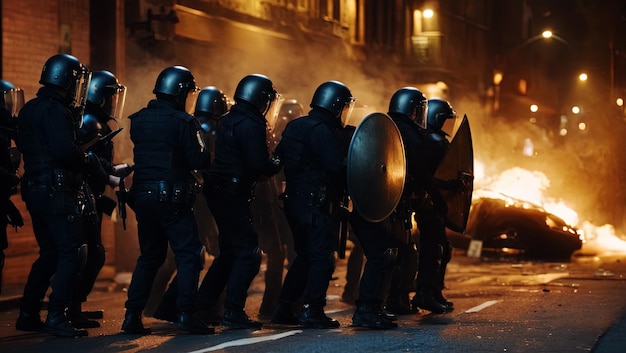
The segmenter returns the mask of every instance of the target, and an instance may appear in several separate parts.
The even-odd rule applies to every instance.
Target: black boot
[[[88,334],[86,330],[72,327],[65,313],[66,312],[49,312],[46,321],[44,325],[45,331],[59,337],[74,337],[87,336]]]
[[[178,320],[176,324],[177,329],[193,334],[199,334],[206,335],[215,333],[215,330],[213,328],[209,327],[194,313],[183,312],[178,316]]]
[[[443,305],[446,309],[446,313],[454,310],[454,306],[453,302],[448,301],[443,295],[441,290],[434,290],[433,295],[434,300],[439,303]]]
[[[232,329],[259,329],[262,327],[262,323],[253,320],[241,309],[226,309],[222,321],[222,325]]]
[[[385,309],[392,313],[399,315],[407,315],[415,313],[416,311],[412,309],[408,303],[408,296],[406,302],[398,295],[394,295],[387,298]]]
[[[384,317],[383,313],[377,309],[380,306],[369,303],[362,303],[357,300],[357,308],[353,316],[352,321],[354,326],[358,326],[363,327],[374,329],[389,329],[397,327],[398,325],[390,320]]]
[[[70,322],[73,327],[78,328],[95,328],[100,327],[100,323],[94,320],[90,320],[82,311],[82,305],[79,301],[78,303],[72,303],[72,304],[68,313]]]
[[[269,321],[274,324],[287,325],[291,325],[295,326],[299,325],[299,320],[297,316],[293,312],[291,303],[281,301],[277,305]]]
[[[318,328],[325,329],[338,328],[340,325],[338,321],[330,318],[325,314],[322,306],[313,306],[305,304],[301,313],[299,317],[299,324],[306,328]]]
[[[124,332],[132,334],[147,335],[151,334],[151,329],[143,326],[142,319],[142,313],[140,312],[127,311],[125,315],[124,321],[122,325],[122,329]]]
[[[384,309],[382,305],[380,302],[375,304],[375,310],[384,318],[390,321],[395,321],[398,319],[398,315],[392,312],[387,311],[385,308]]]
[[[29,314],[21,311],[18,318],[15,326],[17,330],[33,332],[39,332],[44,330],[44,323],[41,319],[39,314]]]
[[[433,295],[432,290],[423,289],[419,290],[419,288],[415,295],[411,301],[411,303],[413,306],[439,314],[443,313],[447,311],[445,306],[439,303],[434,299]]]

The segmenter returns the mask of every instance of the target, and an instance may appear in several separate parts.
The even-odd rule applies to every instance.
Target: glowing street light
[[[426,18],[432,18],[434,15],[434,11],[431,9],[425,9],[423,12],[423,17]]]
[[[588,75],[587,74],[583,72],[584,73],[580,73],[578,77],[579,81],[587,81],[588,77]]]
[[[575,114],[579,114],[580,112],[580,107],[578,106],[573,106],[571,109],[572,113]]]

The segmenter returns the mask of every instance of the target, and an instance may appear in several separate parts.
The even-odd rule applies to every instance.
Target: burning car
[[[471,240],[477,240],[482,242],[482,256],[497,255],[511,255],[528,259],[555,260],[569,260],[573,253],[582,247],[584,237],[581,231],[570,225],[559,217],[534,204],[501,195],[503,197],[483,197],[473,201],[468,222],[465,236],[450,236],[451,240],[455,246],[467,249]]]

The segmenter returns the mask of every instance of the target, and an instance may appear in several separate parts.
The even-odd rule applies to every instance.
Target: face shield
[[[274,99],[268,101],[266,109],[264,115],[268,123],[268,127],[273,131],[274,131],[280,110],[280,108],[284,101],[284,97],[279,93],[275,93]]]
[[[82,71],[78,73],[76,79],[72,97],[69,97],[71,101],[69,108],[72,112],[75,124],[77,128],[81,128],[83,123],[83,119],[84,109],[86,104],[88,91],[92,73],[87,68],[83,66]]]
[[[5,105],[5,109],[15,118],[24,104],[24,91],[20,88],[13,88],[2,92],[3,96],[3,100]]]
[[[422,129],[426,129],[427,127],[428,104],[429,103],[426,100],[419,102],[416,106],[411,116],[410,117],[416,125],[417,125]]]
[[[455,111],[453,116],[446,119],[443,124],[441,130],[445,135],[450,136],[454,136],[460,125],[463,119],[456,114],[456,112]]]
[[[116,120],[121,119],[125,102],[126,91],[126,87],[122,85],[117,85],[110,88],[114,89],[114,94],[104,103],[109,105],[109,107],[104,107],[105,111],[109,112],[112,119]]]
[[[192,86],[187,92],[187,95],[185,101],[185,110],[188,114],[193,115],[193,114],[200,89],[200,88],[196,86]]]
[[[346,101],[340,116],[341,122],[342,127],[345,127],[348,123],[352,114],[356,100],[356,98],[352,97],[348,97],[350,98]]]

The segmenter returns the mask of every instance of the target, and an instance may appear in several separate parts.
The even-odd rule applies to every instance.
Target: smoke
[[[329,80],[338,80],[347,85],[358,102],[354,114],[363,116],[372,111],[386,112],[389,100],[394,91],[405,85],[392,62],[385,66],[368,62],[357,49],[345,45],[341,39],[294,31],[289,37],[281,36],[274,32],[234,26],[222,23],[206,42],[177,37],[171,42],[154,40],[149,33],[127,38],[127,73],[124,83],[128,88],[124,115],[128,116],[145,106],[153,97],[152,90],[158,73],[170,65],[182,65],[190,69],[200,87],[212,85],[221,89],[231,98],[240,79],[249,74],[258,73],[269,77],[278,91],[287,99],[297,99],[307,110],[312,94],[319,84]],[[485,107],[490,103],[479,98],[475,92],[452,92],[450,98],[458,115],[468,115],[473,136],[475,156],[485,167],[485,177],[494,176],[505,170],[516,167],[543,172],[550,181],[550,188],[544,192],[548,197],[563,200],[580,214],[581,218],[597,224],[616,224],[623,208],[619,200],[619,181],[616,175],[614,155],[609,147],[601,148],[596,141],[611,141],[611,137],[602,135],[611,129],[602,126],[591,131],[594,135],[561,138],[535,123],[515,117],[493,118]],[[120,136],[128,142],[115,144],[118,158],[128,163],[132,163],[132,146],[127,133]],[[129,122],[125,118],[120,124],[126,128]],[[606,205],[605,209],[598,208],[599,203]],[[533,153],[527,153],[530,145]]]

